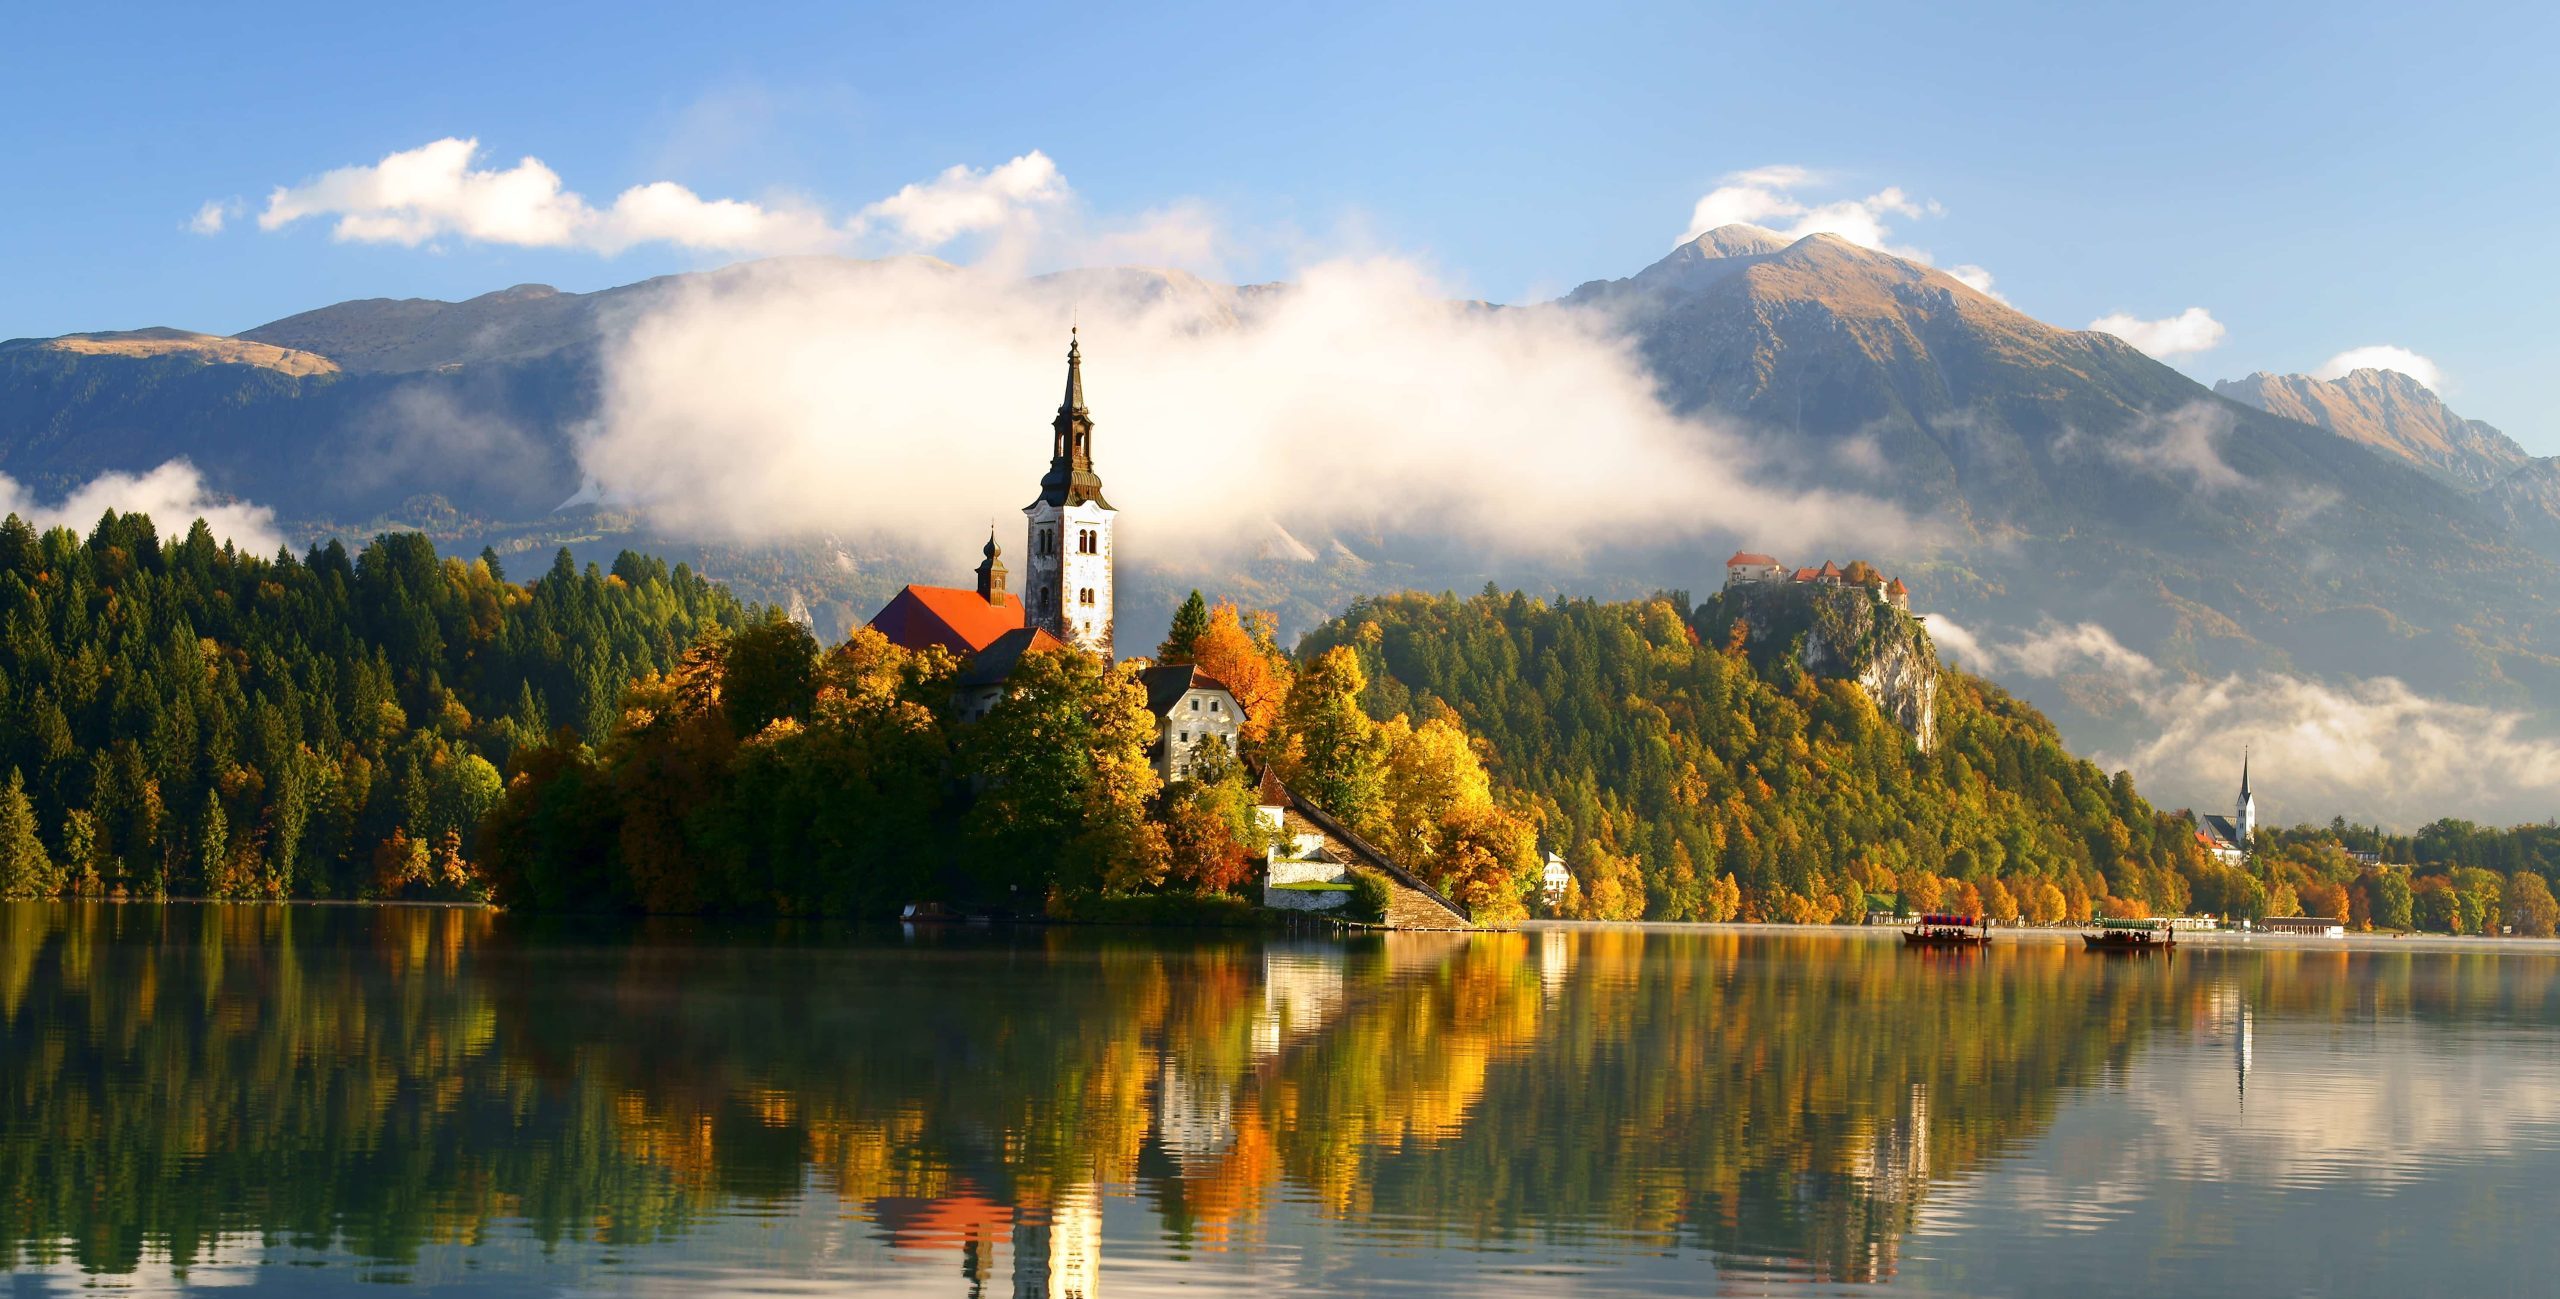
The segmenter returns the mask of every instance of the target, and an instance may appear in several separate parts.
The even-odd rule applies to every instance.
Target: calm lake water
[[[302,1293],[1146,1295],[1178,1291],[1322,1294],[2551,1294],[2560,1265],[2560,961],[2543,952],[2191,948],[2171,959],[2111,959],[2030,941],[1971,956],[1904,952],[1888,935],[1568,930],[1327,942],[1083,930],[860,932],[695,926],[562,930],[459,909],[8,904],[0,913],[0,1276],[19,1293],[265,1288]]]

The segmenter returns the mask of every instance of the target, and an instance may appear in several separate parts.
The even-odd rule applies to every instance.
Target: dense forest
[[[338,542],[266,559],[216,543],[202,523],[171,543],[144,516],[108,514],[85,539],[65,528],[39,534],[15,515],[0,524],[0,791],[0,897],[62,892],[262,897],[482,896],[475,837],[517,749],[556,728],[602,728],[631,679],[662,671],[706,632],[743,621],[745,613],[723,588],[629,552],[607,573],[576,569],[565,550],[538,581],[510,584],[495,558],[441,559],[421,534],[382,535],[353,556]]]
[[[1365,702],[1373,716],[1450,714],[1484,742],[1495,781],[1520,792],[1547,840],[1574,866],[1578,894],[1565,909],[1595,918],[1853,920],[1879,900],[2049,922],[2105,910],[2138,914],[2213,905],[2229,884],[2200,854],[2186,825],[2146,805],[2123,773],[2112,777],[2070,754],[2043,716],[1994,686],[1950,669],[1937,697],[1939,744],[1925,755],[1850,682],[1808,674],[1783,652],[1755,661],[1742,648],[1701,642],[1681,601],[1667,597],[1631,603],[1547,602],[1490,592],[1474,597],[1399,595],[1364,602],[1307,637],[1301,656],[1347,648],[1366,666]]]
[[[2100,913],[2336,914],[2354,927],[2546,934],[2559,927],[2560,827],[2437,822],[2405,837],[2349,824],[2265,830],[2245,869],[2212,860],[2185,824],[2067,750],[2044,717],[1991,684],[1948,669],[1936,690],[1936,745],[1924,752],[1852,682],[1803,670],[1791,650],[1701,632],[1679,596],[1625,603],[1408,594],[1363,601],[1286,651],[1268,617],[1192,597],[1152,662],[1192,662],[1233,689],[1249,714],[1236,761],[1160,781],[1137,661],[1028,655],[990,716],[964,726],[952,712],[957,659],[904,651],[865,631],[829,648],[774,611],[752,611],[684,567],[625,552],[607,573],[560,555],[538,580],[510,583],[496,556],[442,558],[416,533],[263,558],[217,544],[203,526],[165,543],[146,517],[110,514],[89,535],[0,525],[0,896],[491,897],[528,909],[881,915],[919,897],[1024,913],[1149,915],[1131,899],[1242,907],[1262,848],[1251,778],[1266,766],[1485,920],[1547,909],[1535,885],[1544,851],[1562,852],[1576,878],[1558,913],[1595,918],[1849,920],[1880,904],[2052,922]]]

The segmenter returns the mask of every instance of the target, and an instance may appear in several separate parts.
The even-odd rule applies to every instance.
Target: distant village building
[[[2248,755],[2244,747],[2243,775],[2232,817],[2192,814],[2199,843],[2210,853],[2225,864],[2238,865],[2246,859],[2256,820],[2256,806],[2250,783]]]
[[[2343,922],[2333,917],[2294,916],[2290,917],[2264,917],[2252,923],[2256,932],[2305,936],[2341,938],[2346,934]]]
[[[1561,906],[1567,897],[1573,881],[1564,859],[1557,853],[1551,850],[1547,854],[1541,877],[1541,895],[1546,905],[1551,911]]]
[[[1150,754],[1160,778],[1168,781],[1189,778],[1204,747],[1217,746],[1230,759],[1238,754],[1238,733],[1245,713],[1230,688],[1190,664],[1169,664],[1149,668],[1141,677],[1148,696],[1148,705],[1156,720],[1156,739]]]

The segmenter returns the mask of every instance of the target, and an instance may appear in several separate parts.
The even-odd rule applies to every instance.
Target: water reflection
[[[1080,931],[557,930],[456,909],[24,905],[0,907],[0,1255],[21,1277],[107,1275],[143,1284],[400,1281],[529,1289],[750,1289],[796,1280],[929,1294],[1099,1296],[1203,1283],[1301,1292],[1758,1288],[1767,1282],[1963,1293],[2048,1288],[2062,1277],[1992,1242],[2079,1239],[2072,1266],[2125,1276],[2223,1276],[2309,1201],[2421,1187],[2495,1152],[2491,1180],[2548,1177],[2560,1103],[2548,958],[2465,954],[2190,950],[2173,963],[2099,961],[2057,944],[1939,955],[1828,934],[1588,931],[1311,942]],[[2551,1248],[2526,1228],[2473,1259]]]

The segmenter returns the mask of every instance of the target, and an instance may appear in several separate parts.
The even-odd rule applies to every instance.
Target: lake
[[[2560,959],[2543,950],[2194,946],[2168,958],[2108,958],[2033,939],[1975,954],[1906,952],[1887,934],[1581,928],[1323,941],[1177,932],[540,924],[469,909],[10,903],[0,907],[0,1274],[17,1293],[265,1288],[304,1293],[692,1294],[1148,1295],[1180,1291],[1303,1294],[2547,1294],[2560,1268]]]

